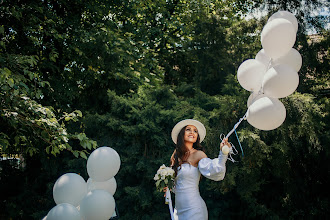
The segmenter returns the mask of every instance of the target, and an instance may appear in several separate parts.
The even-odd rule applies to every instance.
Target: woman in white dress
[[[208,220],[208,214],[206,205],[199,192],[199,183],[201,174],[206,177],[215,181],[219,181],[224,178],[226,170],[225,164],[228,156],[223,154],[221,150],[224,145],[228,145],[231,149],[231,147],[226,138],[220,146],[220,152],[218,158],[212,160],[204,153],[204,149],[200,144],[204,139],[206,134],[206,130],[203,124],[197,120],[187,119],[176,124],[172,131],[172,139],[176,145],[176,148],[171,157],[171,165],[174,170],[176,175],[175,184],[175,203],[174,218],[177,220]]]

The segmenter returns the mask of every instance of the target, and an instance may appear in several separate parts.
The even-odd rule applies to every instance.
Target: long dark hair
[[[175,176],[177,175],[178,169],[181,165],[182,163],[186,162],[187,158],[189,157],[190,153],[186,147],[185,145],[184,138],[185,130],[187,126],[186,126],[182,128],[178,135],[177,140],[176,149],[174,155],[174,162],[172,166],[175,172]],[[197,150],[200,150],[204,152],[204,148],[200,143],[200,138],[199,133],[196,141],[193,145],[193,148]]]

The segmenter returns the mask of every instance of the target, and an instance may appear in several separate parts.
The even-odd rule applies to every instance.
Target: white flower
[[[155,181],[159,180],[159,175],[157,174],[155,174],[154,179]]]
[[[167,174],[167,173],[166,169],[162,169],[160,170],[160,174],[163,178],[164,176],[164,178],[161,179],[164,179],[165,177]]]
[[[175,172],[172,168],[168,167],[166,167],[167,175],[173,175]]]
[[[157,174],[160,174],[162,170],[164,170],[166,167],[164,164],[158,169]]]

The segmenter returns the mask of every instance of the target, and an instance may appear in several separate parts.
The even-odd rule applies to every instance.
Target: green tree
[[[296,14],[301,24],[295,46],[303,56],[303,66],[300,72],[301,82],[297,93],[282,100],[286,106],[288,114],[285,122],[280,128],[269,132],[259,131],[244,122],[240,125],[238,133],[244,148],[244,157],[239,155],[235,157],[240,163],[229,163],[225,181],[213,182],[203,178],[201,182],[201,193],[208,206],[210,219],[261,218],[291,219],[300,218],[321,218],[328,215],[329,200],[326,193],[329,151],[326,147],[329,140],[329,100],[326,92],[329,74],[329,33],[323,28],[327,18],[317,17],[311,19],[310,12],[320,2],[276,1],[185,1],[181,0],[163,1],[32,1],[5,1],[1,1],[0,48],[0,72],[1,99],[0,138],[2,155],[23,153],[26,167],[18,167],[9,160],[1,162],[1,194],[6,199],[0,202],[1,218],[30,219],[41,219],[54,205],[52,198],[52,186],[58,177],[67,172],[79,173],[87,180],[85,159],[97,144],[113,147],[121,156],[122,166],[116,177],[118,187],[115,197],[121,219],[168,219],[169,215],[161,193],[156,192],[153,177],[159,166],[163,163],[167,164],[174,147],[170,139],[170,132],[176,122],[185,118],[194,118],[200,120],[207,126],[208,135],[204,143],[209,157],[216,157],[218,153],[219,134],[228,132],[246,110],[246,101],[249,93],[241,88],[236,79],[236,69],[245,59],[253,58],[261,47],[259,34],[267,18],[245,20],[243,15],[263,7],[270,14],[279,9],[290,10]],[[312,42],[307,34],[308,25],[315,27],[320,39]],[[238,146],[233,135],[231,141]]]

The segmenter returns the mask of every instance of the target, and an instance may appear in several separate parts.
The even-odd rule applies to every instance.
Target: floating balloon
[[[266,68],[260,61],[253,59],[249,59],[245,61],[239,66],[237,73],[237,77],[240,84],[243,88],[249,91],[259,91],[260,88],[262,83],[263,76],[266,70]]]
[[[274,59],[278,58],[288,53],[293,46],[295,42],[296,38],[296,33],[293,26],[291,22],[285,19],[281,18],[277,18],[267,23],[264,27],[261,34],[261,43],[265,51],[268,56]]]
[[[263,84],[263,91],[265,95],[270,97],[277,98],[282,98],[287,96],[291,94],[295,91],[298,86],[299,82],[299,77],[297,72],[292,68],[286,65],[276,65],[267,71],[264,77]]]
[[[56,204],[67,203],[72,204],[70,205],[78,206],[80,202],[86,194],[87,192],[87,184],[83,178],[79,175],[74,173],[69,173],[62,175],[55,183],[53,189],[53,197]]]
[[[256,54],[255,59],[257,60],[264,64],[266,67],[267,70],[271,65],[271,61],[270,57],[266,54],[264,49],[262,49]]]
[[[268,57],[264,50],[265,49],[260,50],[257,54],[255,58],[257,60],[261,62],[266,66],[269,68],[270,68],[273,66],[280,64],[285,64],[292,67],[297,73],[300,69],[302,65],[302,58],[300,54],[296,49],[292,48],[291,48],[289,52],[283,56],[276,59],[274,59],[271,61],[270,62],[270,57]]]
[[[247,103],[247,107],[249,107],[252,103],[261,98],[267,96],[264,94],[259,94],[256,92],[252,92],[254,93],[251,93],[248,99]]]
[[[112,178],[106,181],[101,182],[97,182],[90,178],[88,179],[87,184],[88,191],[91,191],[96,189],[100,189],[104,190],[108,192],[113,196],[116,191],[117,185],[116,181],[114,177],[112,177]]]
[[[108,180],[114,176],[116,175],[119,170],[120,166],[120,158],[117,152],[113,149],[109,147],[100,147],[92,152],[87,161],[87,171],[90,177],[95,181],[102,182]]]
[[[80,207],[80,213],[84,220],[106,220],[110,219],[113,214],[115,210],[115,201],[112,195],[106,191],[104,190],[93,190],[86,195],[82,201]]]
[[[298,22],[296,18],[291,12],[285,11],[279,11],[275,13],[268,19],[268,23],[269,22],[273,20],[278,18],[282,18],[287,20],[291,22],[295,30],[296,33],[298,29]]]
[[[81,217],[79,212],[77,208],[74,206],[70,204],[66,203],[62,203],[57,205],[49,211],[49,212],[46,218],[48,220],[81,220]]]
[[[300,54],[296,49],[292,48],[291,48],[289,52],[283,56],[276,59],[272,62],[272,64],[273,66],[281,64],[285,64],[291,67],[297,72],[299,71],[302,65],[302,58]]]
[[[248,108],[247,117],[247,121],[254,127],[261,130],[271,130],[275,129],[281,125],[284,121],[286,116],[286,110],[283,104],[279,100],[275,98],[264,97],[257,100]]]

